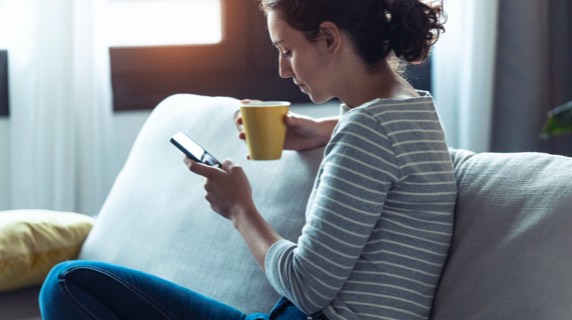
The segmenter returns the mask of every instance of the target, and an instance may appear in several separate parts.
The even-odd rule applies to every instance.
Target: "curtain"
[[[494,116],[492,147],[494,151],[510,152],[527,151],[541,151],[572,156],[572,136],[568,135],[552,138],[548,140],[540,140],[539,135],[549,110],[572,99],[572,64],[570,60],[572,56],[572,0],[501,0],[499,12],[499,35],[496,79],[495,83]]]
[[[4,0],[4,9],[8,14],[12,35],[7,41],[8,48],[10,104],[9,132],[10,138],[10,196],[12,208],[34,208],[75,211],[92,215],[97,213],[111,185],[111,181],[104,181],[106,167],[109,162],[111,107],[112,101],[108,51],[99,27],[105,0]]]
[[[432,80],[433,86],[432,90],[438,111],[446,133],[449,145],[453,147],[466,149],[478,152],[488,151],[490,147],[490,138],[492,125],[493,87],[497,28],[498,0],[445,0],[444,9],[447,15],[446,30],[435,45],[432,56]]]
[[[444,0],[444,6],[448,16],[445,33],[437,43],[433,52],[433,94],[451,146],[479,152],[485,151],[508,152],[539,151],[572,156],[572,135],[566,135],[543,140],[538,137],[549,110],[572,99],[572,18],[572,2],[568,0],[468,0],[464,1]]]

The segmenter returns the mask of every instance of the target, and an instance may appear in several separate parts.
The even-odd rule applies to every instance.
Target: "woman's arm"
[[[287,126],[287,131],[284,149],[289,150],[297,150],[299,151],[321,147],[327,144],[332,136],[333,131],[339,120],[339,116],[319,118],[317,119],[292,113],[289,113],[285,119],[285,122]]]
[[[230,160],[225,160],[221,169],[208,166],[185,158],[185,163],[191,171],[206,178],[205,182],[206,200],[210,203],[213,210],[222,216],[232,221],[233,225],[242,236],[258,264],[264,271],[266,253],[272,245],[282,239],[278,233],[264,220],[253,203],[249,181],[241,167]],[[285,119],[287,127],[287,135],[284,148],[291,150],[305,150],[320,147],[327,144],[338,121],[338,116],[334,117],[315,119],[310,117],[289,113]],[[242,125],[242,120],[239,116],[235,121]],[[240,132],[239,138],[244,139],[244,132]]]
[[[184,161],[191,171],[206,178],[204,187],[207,193],[206,200],[210,203],[213,210],[222,216],[232,221],[235,228],[239,231],[258,264],[264,271],[265,257],[268,250],[273,244],[282,239],[274,229],[265,221],[256,208],[252,199],[250,184],[242,168],[238,165],[229,160],[224,161],[221,169],[202,164],[194,161],[186,157]]]

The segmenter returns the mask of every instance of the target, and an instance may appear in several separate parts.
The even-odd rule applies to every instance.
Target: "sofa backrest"
[[[490,319],[569,319],[572,315],[572,187],[572,158],[540,153],[474,153],[462,150],[451,150],[459,191],[456,210],[455,232],[449,260],[439,287],[433,311],[435,320],[454,319],[472,320]]]
[[[182,129],[221,161],[230,158],[242,165],[251,182],[255,202],[265,218],[283,237],[295,241],[299,235],[304,222],[305,207],[323,151],[315,150],[299,153],[285,150],[280,161],[250,161],[246,159],[247,149],[244,143],[237,138],[237,131],[233,123],[233,115],[239,104],[239,100],[223,97],[209,97],[186,94],[180,94],[168,98],[155,108],[138,135],[130,154],[111,191],[80,253],[80,259],[90,259],[120,264],[157,275],[229,304],[246,312],[268,310],[278,297],[230,222],[213,213],[205,199],[202,178],[190,172],[183,163],[181,153],[168,141],[172,135]]]

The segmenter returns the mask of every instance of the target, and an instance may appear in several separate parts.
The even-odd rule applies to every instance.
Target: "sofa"
[[[183,164],[181,153],[169,143],[170,136],[179,131],[185,131],[219,159],[231,158],[242,165],[251,182],[254,200],[263,216],[283,237],[295,241],[303,225],[306,202],[323,153],[323,148],[301,152],[284,151],[281,159],[273,161],[251,161],[246,159],[246,146],[239,139],[232,119],[239,101],[229,97],[211,97],[188,94],[178,94],[167,98],[155,108],[139,133],[130,153],[92,227],[78,246],[77,258],[104,261],[123,265],[157,275],[227,303],[247,312],[268,310],[278,297],[255,262],[239,235],[228,221],[213,213],[205,199],[201,178],[189,172]],[[528,319],[572,319],[572,158],[540,153],[475,153],[466,150],[450,149],[459,190],[455,216],[455,230],[449,258],[438,289],[432,310],[432,320]],[[38,284],[0,293],[0,319],[39,319],[37,304]]]

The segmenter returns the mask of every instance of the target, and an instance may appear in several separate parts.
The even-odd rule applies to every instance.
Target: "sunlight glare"
[[[110,0],[107,6],[107,37],[109,46],[123,47],[128,46],[186,45],[191,44],[215,44],[222,41],[222,19],[221,0],[174,0],[152,1],[116,1]]]
[[[0,0],[0,49],[5,49],[8,47],[9,35],[10,31],[12,30],[9,25],[10,20],[7,13],[7,7],[2,0]]]

